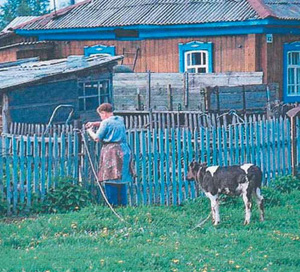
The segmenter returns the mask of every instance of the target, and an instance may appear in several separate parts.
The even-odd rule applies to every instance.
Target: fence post
[[[150,110],[151,108],[151,73],[152,72],[148,71],[147,78],[147,109]]]
[[[300,111],[300,106],[299,106],[290,110],[286,113],[289,118],[290,116],[291,122],[291,157],[292,171],[292,175],[295,176],[297,175],[297,168],[298,168],[296,164],[297,164],[297,157],[296,138],[296,123],[295,125],[296,116],[299,115]]]

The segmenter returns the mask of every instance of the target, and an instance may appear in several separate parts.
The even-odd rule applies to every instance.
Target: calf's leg
[[[245,206],[245,218],[244,225],[246,225],[250,223],[251,213],[251,209],[252,205],[251,200],[251,195],[248,194],[246,190],[242,195]]]
[[[219,221],[220,223],[219,207],[219,203],[218,194],[214,195],[213,195],[210,193],[205,193],[208,198],[210,199],[211,203],[211,207],[212,217],[214,225],[218,225]]]
[[[262,195],[261,196],[261,192],[260,188],[256,188],[254,193],[258,207],[260,211],[260,221],[264,221],[264,199]]]

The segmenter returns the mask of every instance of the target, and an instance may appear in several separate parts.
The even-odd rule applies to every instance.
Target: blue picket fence
[[[292,172],[291,157],[291,129],[290,120],[286,118],[269,120],[248,120],[244,123],[215,127],[203,127],[192,130],[188,128],[154,129],[138,129],[128,130],[127,137],[133,152],[137,176],[135,181],[129,184],[128,192],[130,205],[178,205],[187,199],[197,197],[199,193],[196,183],[185,180],[189,162],[195,159],[201,162],[206,162],[210,165],[229,165],[245,163],[254,163],[260,166],[264,174],[264,185],[268,185],[276,175],[286,175]],[[6,200],[9,213],[16,211],[19,204],[30,207],[34,198],[43,201],[48,190],[56,186],[62,177],[71,177],[101,200],[84,147],[80,133],[55,134],[50,137],[3,135],[0,140],[0,193]],[[85,136],[94,164],[97,165],[101,148],[100,144],[91,141]],[[300,161],[300,141],[297,141],[297,156],[296,160],[298,166]],[[300,134],[299,125],[299,119],[297,119],[297,129],[296,134],[298,139]]]

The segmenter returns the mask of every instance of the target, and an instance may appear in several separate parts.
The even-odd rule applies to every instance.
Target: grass
[[[210,211],[208,199],[204,198],[189,201],[178,207],[133,207],[121,208],[117,210],[126,220],[128,224],[121,223],[107,207],[97,206],[86,207],[82,211],[65,214],[43,215],[26,218],[3,218],[0,222],[0,271],[33,272],[45,272],[122,271],[272,271],[284,271],[293,272],[300,271],[300,235],[299,231],[300,207],[300,191],[295,190],[288,194],[282,194],[280,204],[274,205],[266,204],[266,222],[259,222],[259,213],[255,205],[253,210],[252,221],[249,226],[243,226],[244,208],[241,199],[221,205],[221,224],[215,227],[208,221],[199,228],[193,229],[200,221],[206,218]]]

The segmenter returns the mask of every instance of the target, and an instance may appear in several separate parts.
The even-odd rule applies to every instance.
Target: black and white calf
[[[259,167],[252,164],[247,164],[223,167],[219,166],[211,166],[209,167],[205,164],[201,164],[195,161],[190,163],[187,175],[187,180],[195,180],[199,185],[211,202],[211,208],[214,225],[216,225],[220,222],[219,207],[219,194],[236,195],[241,195],[245,204],[245,219],[244,224],[250,224],[251,208],[252,204],[251,200],[252,194],[256,197],[257,202],[260,212],[260,220],[264,221],[264,208],[263,197],[260,191],[262,179],[262,173]]]

